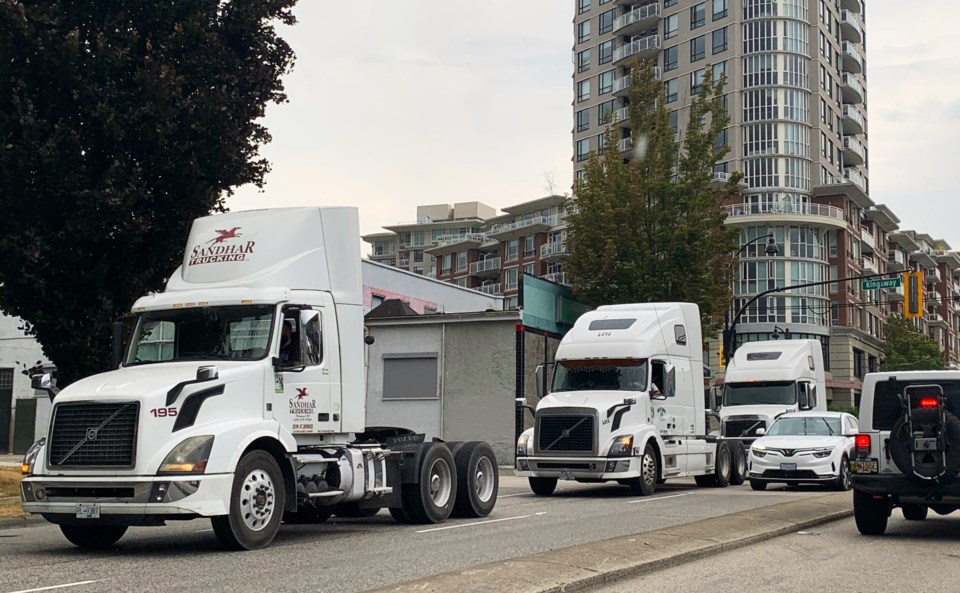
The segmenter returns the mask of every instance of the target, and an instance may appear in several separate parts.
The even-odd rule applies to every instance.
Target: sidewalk
[[[5,467],[19,467],[23,457],[22,455],[2,454],[4,455],[0,455],[0,466]]]

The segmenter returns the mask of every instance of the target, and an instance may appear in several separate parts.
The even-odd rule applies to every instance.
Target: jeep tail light
[[[922,397],[919,401],[919,408],[934,408],[938,407],[939,403],[938,398],[934,397]]]
[[[865,457],[870,454],[871,446],[871,436],[867,434],[858,434],[855,438],[855,445],[857,456]]]

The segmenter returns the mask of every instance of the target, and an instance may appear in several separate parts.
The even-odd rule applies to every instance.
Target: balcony
[[[483,233],[470,233],[472,234],[439,236],[435,245],[423,251],[427,253],[435,256],[439,254],[478,248],[480,245],[488,240],[487,236]]]
[[[862,252],[871,254],[875,253],[876,247],[876,241],[874,235],[865,229],[861,228],[861,248]]]
[[[888,254],[888,271],[895,272],[907,270],[907,262],[905,254],[899,251],[890,251]]]
[[[556,225],[556,218],[552,216],[535,216],[535,217],[507,223],[496,224],[486,233],[490,237],[502,241],[531,235],[541,232],[545,232]]]
[[[368,254],[368,259],[374,260],[395,259],[397,251],[392,249],[388,250],[372,251]]]
[[[727,216],[724,222],[727,225],[761,225],[765,224],[776,225],[791,223],[797,223],[809,226],[818,225],[838,229],[847,229],[843,210],[837,207],[818,204],[775,204],[740,204],[724,206]]]
[[[941,281],[941,276],[938,268],[932,268],[925,271],[924,275],[925,283],[928,285],[935,285]]]
[[[655,26],[661,17],[661,6],[658,2],[644,6],[635,8],[614,20],[614,35],[631,35],[642,32]]]
[[[843,139],[843,157],[845,165],[864,165],[866,155],[864,146],[854,136],[845,136]]]
[[[628,153],[632,152],[633,146],[633,138],[624,138],[619,141],[619,149],[621,153]]]
[[[481,277],[490,276],[496,276],[499,274],[501,267],[501,257],[495,257],[471,263],[469,267],[469,274],[475,276]]]
[[[862,260],[862,267],[865,274],[879,274],[879,269],[877,265],[872,258],[868,257],[864,257]]]
[[[919,263],[923,269],[930,269],[938,267],[936,261],[932,255],[920,250],[910,252],[910,260]],[[924,275],[926,275],[925,271]]]
[[[502,295],[501,284],[499,283],[494,283],[492,284],[488,284],[477,287],[474,289],[489,295]]]
[[[866,193],[866,187],[865,180],[861,174],[856,169],[848,167],[844,171],[844,177],[832,177],[826,180],[821,184],[813,188],[814,195],[818,197],[843,195],[851,199],[858,207],[866,209],[874,206],[873,202],[869,198]]]
[[[887,298],[890,301],[900,301],[904,300],[903,286],[891,288],[885,289]]]
[[[841,71],[859,74],[863,72],[864,68],[864,61],[862,56],[853,43],[847,42],[843,42],[841,57]]]
[[[661,44],[659,35],[651,35],[646,37],[629,42],[614,50],[614,64],[620,64],[629,59],[649,59],[654,57],[658,54]]]
[[[848,104],[862,104],[864,101],[864,92],[862,86],[853,74],[848,73],[844,73],[842,77],[841,92],[843,103]]]
[[[863,33],[862,28],[857,20],[854,12],[845,9],[841,11],[841,18],[840,23],[842,38],[853,43],[862,43],[863,39]]]
[[[613,87],[613,96],[626,96],[629,92],[632,80],[630,75],[625,75],[614,80]],[[654,79],[661,80],[661,69],[658,67],[653,67]]]
[[[540,258],[547,261],[553,261],[565,258],[570,255],[570,250],[565,242],[552,242],[541,245]]]
[[[930,325],[934,326],[938,326],[946,328],[949,328],[949,324],[945,318],[938,312],[928,312],[925,316],[925,318]]]
[[[841,122],[844,135],[863,134],[866,128],[865,120],[858,110],[853,105],[843,105]]]
[[[572,285],[564,272],[554,272],[542,276],[542,279],[551,282],[568,286]]]
[[[860,0],[839,0],[839,7],[848,11],[859,14],[861,11]]]

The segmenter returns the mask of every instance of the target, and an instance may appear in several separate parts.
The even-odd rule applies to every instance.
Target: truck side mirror
[[[536,391],[538,398],[542,399],[546,395],[545,391],[546,391],[544,384],[545,372],[545,364],[539,364],[536,368]]]
[[[197,382],[210,381],[218,379],[218,368],[215,366],[202,366],[197,369],[196,378]]]
[[[798,397],[798,409],[802,411],[811,410],[808,387],[810,386],[806,383],[799,383],[798,388],[799,388]]]
[[[669,364],[664,366],[665,374],[665,382],[664,395],[667,397],[674,397],[676,394],[676,371],[674,366]]]
[[[708,393],[708,405],[709,409],[715,412],[718,412],[720,408],[720,404],[718,395],[718,391],[717,387],[711,387]]]
[[[44,373],[31,376],[31,386],[34,390],[46,392],[52,402],[59,390],[53,386],[52,373]]]

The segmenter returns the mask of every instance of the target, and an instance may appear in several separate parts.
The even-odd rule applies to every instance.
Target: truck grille
[[[97,403],[61,403],[55,407],[50,443],[48,462],[51,467],[63,466],[70,467],[132,467],[134,462],[139,404],[135,402]]]
[[[537,417],[537,451],[544,452],[582,453],[594,454],[594,415],[545,415]]]
[[[736,438],[753,437],[758,437],[756,431],[760,428],[766,428],[765,423],[761,418],[739,418],[737,419],[727,419],[724,423],[724,429],[723,436]]]

